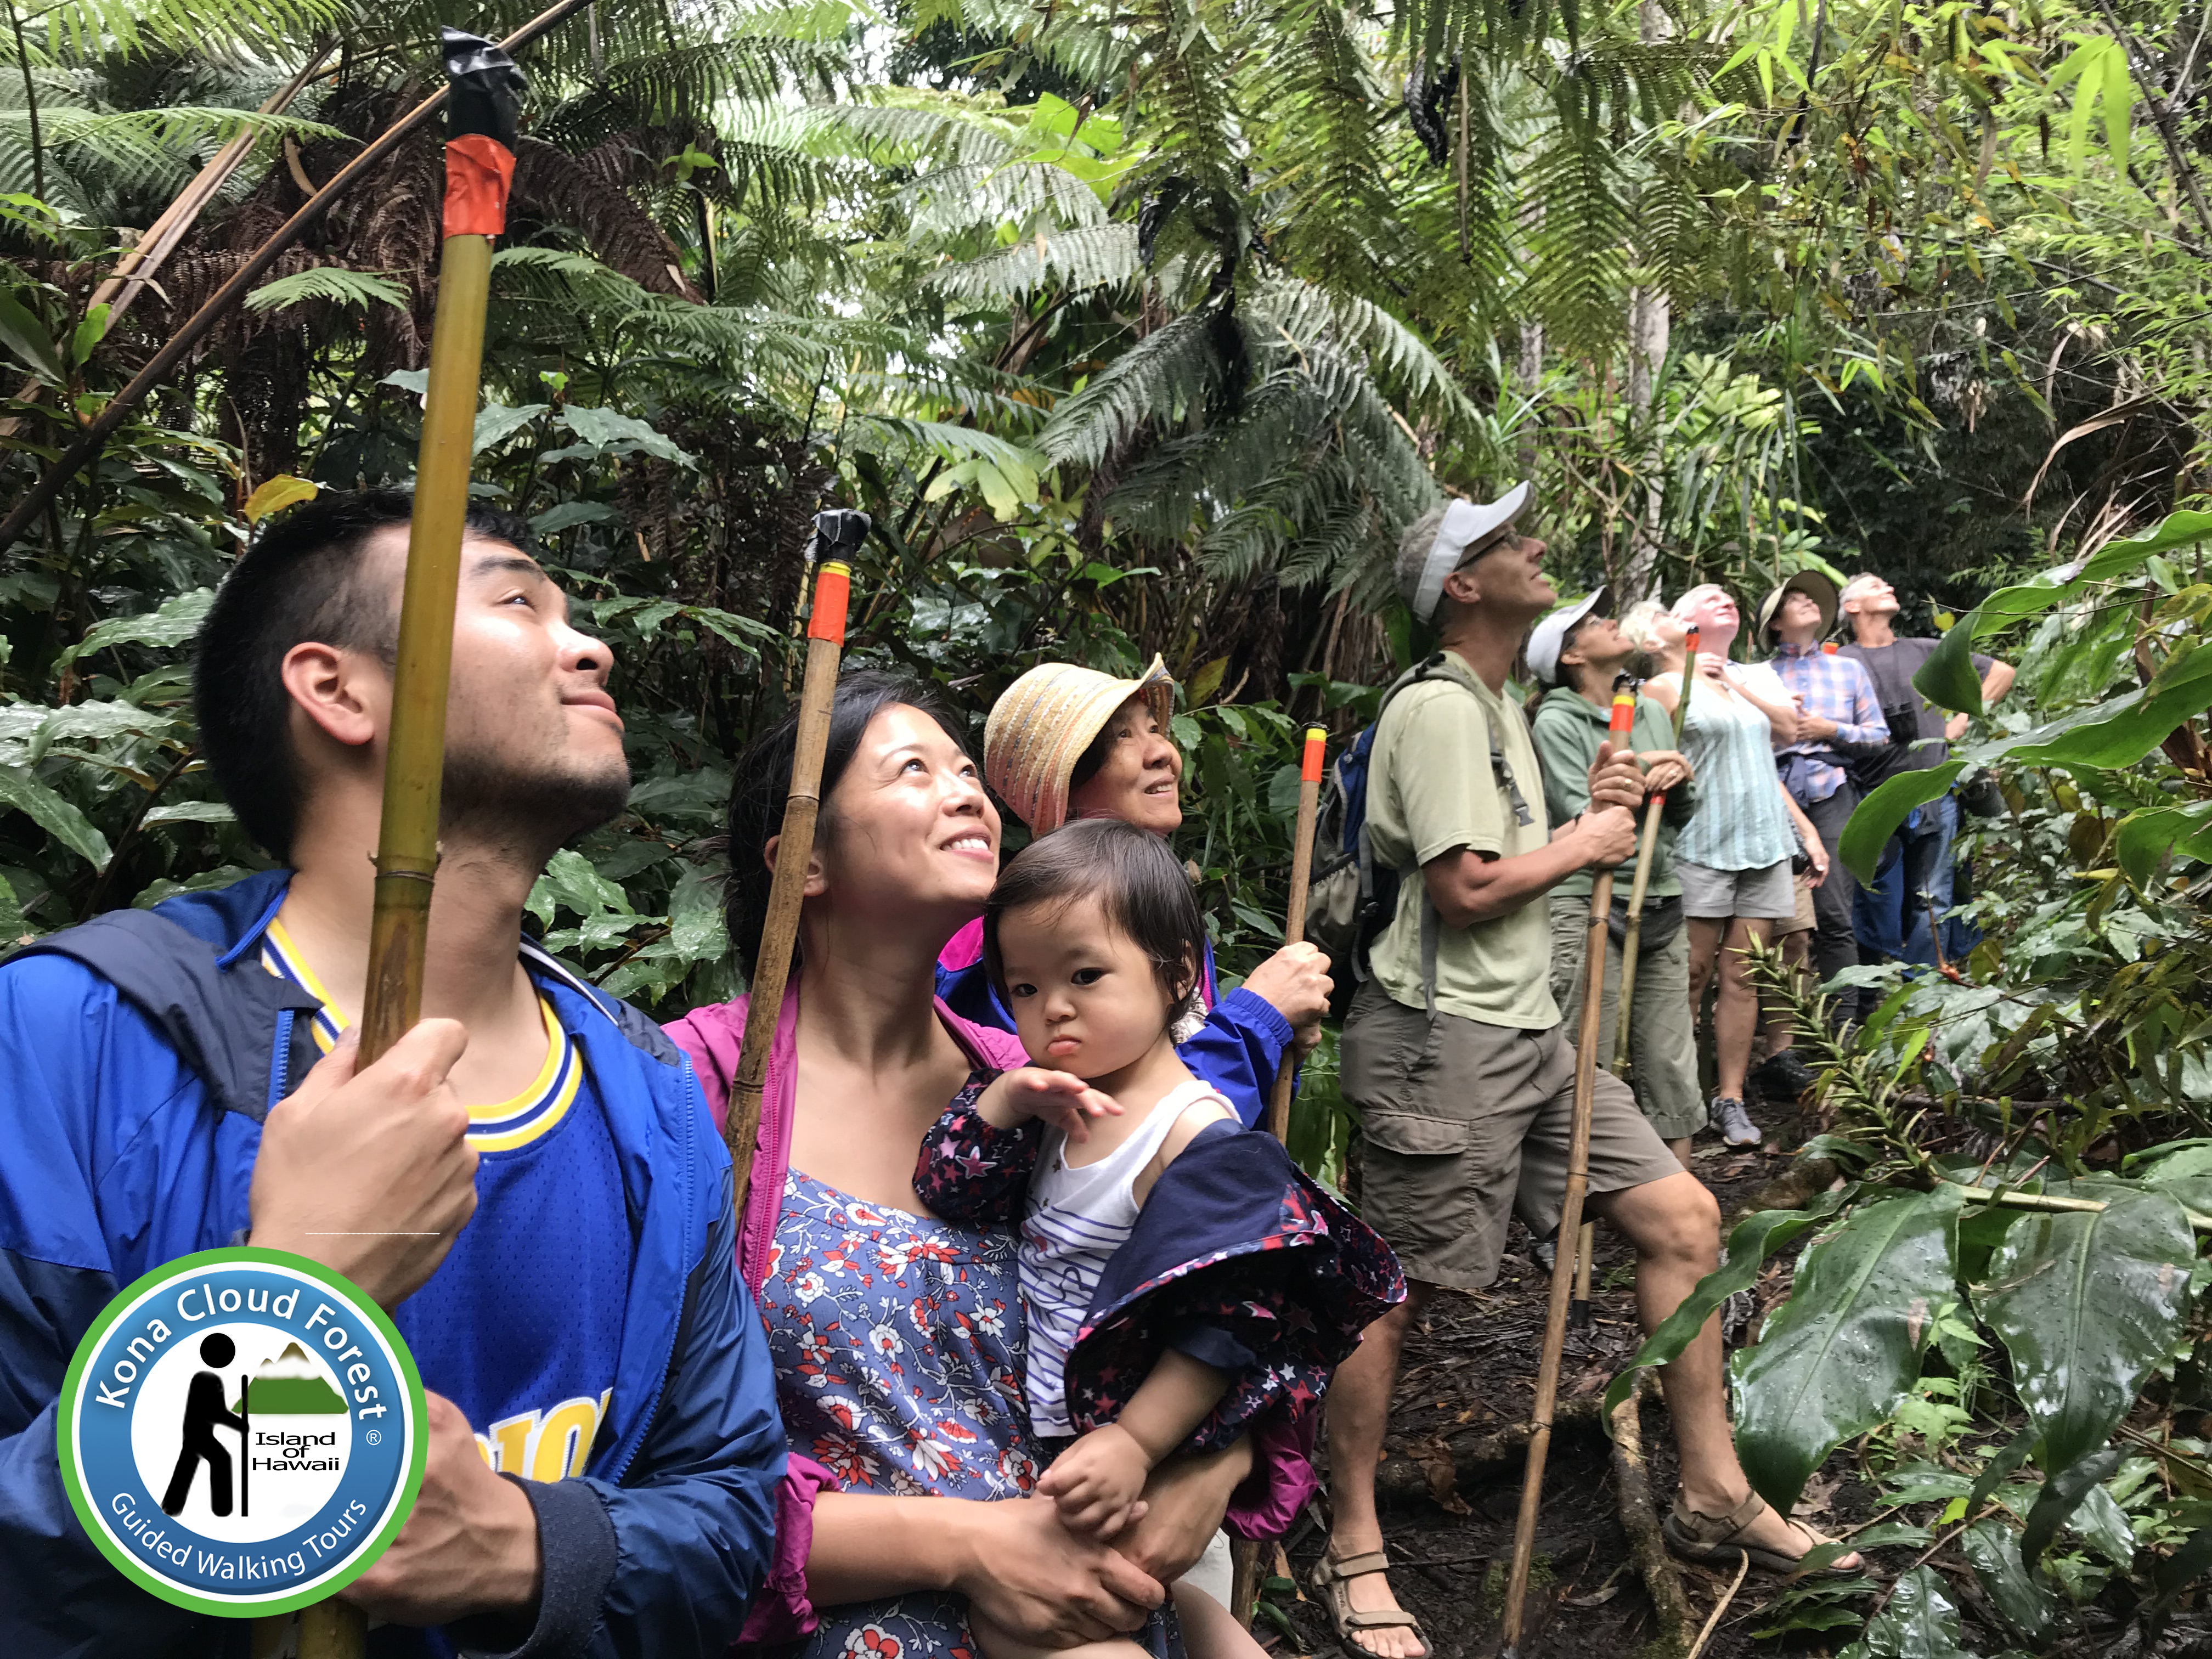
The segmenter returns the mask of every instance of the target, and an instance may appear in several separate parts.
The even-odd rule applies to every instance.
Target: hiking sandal
[[[1775,1572],[1796,1573],[1802,1558],[1741,1540],[1741,1534],[1770,1507],[1754,1491],[1726,1516],[1714,1516],[1687,1508],[1679,1492],[1668,1514],[1662,1519],[1662,1533],[1669,1549],[1681,1559],[1702,1565],[1732,1566],[1747,1555],[1753,1565]],[[1832,1542],[1816,1529],[1794,1519],[1790,1523],[1812,1540],[1808,1551]],[[1847,1568],[1832,1565],[1812,1572],[1808,1577],[1848,1577],[1860,1571],[1858,1565]]]
[[[1386,1572],[1389,1565],[1386,1552],[1380,1549],[1337,1559],[1325,1549],[1310,1579],[1314,1589],[1321,1594],[1338,1637],[1347,1652],[1369,1659],[1374,1656],[1351,1638],[1358,1632],[1407,1628],[1420,1644],[1420,1652],[1413,1659],[1425,1659],[1433,1650],[1418,1617],[1403,1610],[1358,1611],[1351,1607],[1346,1584],[1356,1577]]]

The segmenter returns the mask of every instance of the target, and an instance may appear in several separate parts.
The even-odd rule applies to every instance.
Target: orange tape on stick
[[[483,134],[465,134],[449,139],[445,145],[447,186],[443,213],[443,235],[479,234],[495,237],[504,233],[508,191],[515,166],[514,155],[495,138]]]
[[[1327,736],[1326,729],[1319,726],[1310,726],[1306,729],[1302,758],[1301,778],[1302,782],[1319,782],[1322,778]]]
[[[840,562],[826,562],[819,567],[814,600],[807,629],[807,637],[842,646],[844,641],[849,602],[850,568]]]

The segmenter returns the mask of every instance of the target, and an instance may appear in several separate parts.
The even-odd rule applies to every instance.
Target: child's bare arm
[[[976,1109],[985,1121],[999,1128],[1012,1128],[1035,1117],[1061,1128],[1072,1141],[1080,1144],[1089,1139],[1088,1121],[1107,1114],[1121,1115],[1123,1108],[1109,1096],[1091,1087],[1083,1079],[1066,1072],[1030,1066],[1005,1072],[990,1084],[976,1101]]]
[[[1039,1494],[1054,1498],[1065,1525],[1105,1540],[1141,1516],[1140,1496],[1152,1469],[1182,1445],[1218,1404],[1230,1384],[1227,1373],[1171,1349],[1163,1354],[1115,1422],[1085,1434],[1054,1462],[1039,1483]]]

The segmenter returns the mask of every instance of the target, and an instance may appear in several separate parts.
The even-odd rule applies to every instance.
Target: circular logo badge
[[[427,1448],[425,1396],[412,1358],[388,1316],[354,1285],[317,1263],[276,1250],[241,1248],[201,1252],[167,1264],[136,1281],[107,1305],[75,1352],[61,1395],[57,1433],[63,1482],[82,1524],[103,1553],[134,1583],[171,1602],[205,1614],[242,1618],[289,1611],[331,1596],[369,1567],[400,1530],[422,1483]]]

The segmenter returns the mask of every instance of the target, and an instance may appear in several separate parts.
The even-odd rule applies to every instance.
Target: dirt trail
[[[1385,1482],[1437,1495],[1403,1497],[1386,1508],[1384,1523],[1397,1594],[1424,1621],[1438,1659],[1471,1659],[1496,1651],[1498,1602],[1510,1556],[1522,1471],[1518,1453],[1493,1472],[1450,1482],[1449,1436],[1466,1447],[1470,1435],[1526,1421],[1533,1393],[1548,1286],[1518,1230],[1498,1283],[1482,1294],[1445,1293],[1432,1303],[1427,1325],[1409,1340],[1382,1473]],[[1636,1655],[1656,1633],[1650,1603],[1629,1557],[1614,1495],[1607,1442],[1595,1430],[1556,1434],[1550,1456],[1523,1659]],[[1561,1376],[1560,1402],[1595,1398],[1638,1343],[1627,1249],[1601,1225],[1589,1333],[1570,1338]],[[1305,1599],[1275,1595],[1298,1634],[1294,1644],[1263,1617],[1254,1630],[1275,1652],[1341,1650],[1307,1578],[1323,1547],[1320,1529],[1310,1519],[1293,1533],[1287,1553]],[[1782,1155],[1707,1153],[1701,1143],[1696,1168],[1729,1213],[1788,1163]],[[1711,1659],[1747,1654],[1774,1582],[1754,1573],[1736,1596],[1705,1650]],[[1663,1408],[1652,1401],[1642,1417],[1654,1497],[1663,1510],[1674,1492],[1674,1452]],[[1683,1579],[1693,1620],[1701,1625],[1734,1576],[1684,1567]],[[1832,1509],[1856,1510],[1865,1500],[1844,1481],[1827,1501]]]

